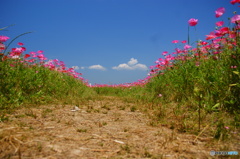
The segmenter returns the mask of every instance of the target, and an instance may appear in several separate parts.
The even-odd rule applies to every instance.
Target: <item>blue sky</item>
[[[27,49],[26,53],[33,51],[43,50],[45,55],[49,59],[58,59],[65,62],[68,67],[77,66],[79,72],[83,73],[83,77],[89,80],[90,83],[109,84],[116,84],[128,82],[134,82],[147,76],[149,66],[153,65],[158,58],[162,57],[161,53],[164,51],[172,52],[176,46],[170,42],[173,40],[187,40],[188,30],[188,25],[187,21],[191,18],[195,18],[199,20],[198,26],[190,28],[190,33],[191,41],[202,39],[204,40],[206,35],[215,29],[215,22],[222,20],[226,21],[225,25],[228,26],[227,18],[233,16],[233,12],[239,8],[230,4],[230,0],[173,0],[169,1],[165,0],[0,0],[1,13],[0,16],[0,28],[13,24],[16,25],[7,29],[9,31],[1,31],[1,35],[9,36],[12,39],[18,35],[26,32],[33,31],[33,33],[22,36],[13,43],[11,47],[16,47],[18,42],[23,42]],[[215,18],[215,10],[220,7],[226,7],[226,12],[221,18]]]

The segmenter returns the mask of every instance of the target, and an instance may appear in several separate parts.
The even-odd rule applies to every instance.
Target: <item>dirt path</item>
[[[138,110],[134,111],[130,109],[131,103],[127,103],[118,98],[111,97],[107,97],[98,101],[90,101],[85,105],[79,105],[79,110],[68,105],[64,106],[60,105],[56,106],[43,106],[36,108],[24,108],[15,112],[12,116],[9,117],[10,121],[2,123],[0,123],[0,158],[39,159],[39,158],[56,159],[84,159],[107,158],[159,158],[211,158],[209,151],[215,148],[208,144],[208,139],[197,138],[193,135],[176,133],[175,131],[161,126],[150,126],[150,119]]]

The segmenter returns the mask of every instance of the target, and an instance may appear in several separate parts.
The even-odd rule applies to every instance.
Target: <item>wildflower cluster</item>
[[[119,87],[126,88],[134,86],[143,86],[149,82],[151,78],[160,75],[164,74],[167,70],[176,68],[179,63],[183,63],[189,60],[195,60],[196,66],[199,66],[202,59],[206,60],[211,59],[218,60],[221,53],[226,49],[235,49],[239,45],[240,29],[240,15],[235,14],[231,19],[231,23],[235,24],[233,28],[224,27],[224,22],[220,21],[216,22],[217,29],[213,31],[208,35],[206,35],[206,41],[197,41],[197,47],[195,48],[188,44],[187,45],[188,40],[182,40],[183,49],[175,48],[175,51],[170,54],[169,52],[165,51],[161,54],[165,57],[164,58],[160,58],[156,61],[154,66],[150,66],[150,71],[147,77],[132,83],[127,83],[111,85],[105,84],[104,85],[100,84],[91,85],[81,76],[82,74],[75,71],[74,68],[67,68],[64,63],[64,62],[57,59],[47,61],[47,58],[44,56],[43,51],[31,52],[28,54],[23,54],[26,50],[23,43],[18,43],[19,47],[12,48],[8,55],[5,55],[2,53],[6,48],[4,44],[9,38],[9,37],[1,35],[0,38],[0,56],[2,61],[9,59],[16,59],[15,63],[18,62],[24,63],[29,66],[34,66],[36,65],[48,68],[48,69],[53,70],[60,72],[65,73],[77,79],[79,79],[89,87]],[[216,9],[215,14],[216,18],[221,17],[226,11],[224,7]],[[198,19],[191,18],[188,22],[189,26],[193,26],[195,27],[198,23]],[[230,3],[234,5],[235,4],[240,2],[239,0],[232,0]],[[173,40],[172,43],[177,44],[181,42],[178,40]],[[237,68],[238,66],[234,65],[229,67],[233,68]],[[234,59],[237,56],[232,55]],[[11,66],[15,66],[12,63]]]
[[[6,36],[0,36],[0,44],[1,48],[0,49],[1,61],[5,61],[6,60],[11,61],[10,66],[14,67],[16,66],[18,62],[22,63],[26,66],[30,67],[34,67],[35,66],[48,68],[48,69],[62,73],[64,73],[82,81],[84,83],[86,83],[86,80],[82,77],[81,76],[82,74],[77,72],[72,68],[68,68],[66,67],[64,62],[57,59],[52,60],[48,60],[43,53],[43,51],[41,50],[35,52],[25,53],[26,49],[27,48],[23,47],[24,44],[20,42],[18,43],[19,47],[14,48],[13,47],[9,53],[8,51],[8,55],[5,55],[2,53],[5,49],[4,41],[5,42],[10,38]]]
[[[5,45],[3,43],[7,41],[9,38],[10,37],[4,36],[1,35],[0,38],[0,54],[4,49],[5,51]]]
[[[184,49],[175,48],[175,52],[174,52],[170,54],[166,51],[165,50],[162,54],[166,58],[160,58],[156,61],[156,65],[152,66],[150,66],[151,71],[150,74],[155,75],[164,74],[165,70],[171,69],[177,64],[184,62],[184,61],[194,59],[196,62],[196,66],[199,66],[200,62],[198,62],[202,59],[212,59],[216,60],[220,57],[217,56],[222,53],[225,49],[236,49],[239,44],[239,40],[240,34],[239,29],[240,31],[240,15],[235,14],[230,20],[232,21],[230,22],[236,25],[232,28],[226,27],[223,26],[225,22],[221,21],[216,22],[216,25],[217,29],[213,31],[208,35],[206,35],[206,41],[198,41],[197,44],[197,48],[193,48],[193,47],[185,43],[188,41],[184,40],[180,43],[184,44],[183,48]],[[226,8],[223,7],[216,9],[215,14],[216,18],[220,17],[221,16],[225,13],[225,9]],[[191,18],[188,22],[190,27],[191,26],[196,26],[198,22],[198,19]],[[239,1],[235,0],[234,0],[230,2],[233,4],[238,3],[240,3]],[[179,40],[174,40],[171,42],[175,44],[179,43]],[[239,66],[228,66],[232,68],[236,68]]]
[[[217,60],[219,58],[218,55],[222,53],[226,49],[235,49],[238,45],[239,41],[236,40],[240,37],[239,29],[240,31],[240,15],[236,14],[230,19],[231,23],[235,24],[234,28],[224,27],[224,22],[220,21],[216,22],[217,29],[212,32],[208,35],[206,35],[206,41],[198,41],[196,48],[186,43],[190,42],[186,40],[178,41],[180,40],[173,40],[172,43],[177,44],[181,43],[183,45],[183,49],[175,48],[175,51],[170,54],[169,52],[165,51],[161,54],[165,57],[163,58],[159,58],[156,62],[155,60],[155,65],[149,67],[151,71],[149,72],[147,77],[142,80],[138,80],[137,82],[120,84],[118,85],[106,85],[108,84],[100,85],[102,84],[88,85],[91,87],[123,87],[142,86],[146,84],[154,77],[159,75],[163,75],[167,70],[172,69],[178,67],[178,64],[186,62],[186,61],[195,60],[195,66],[199,66],[202,59],[206,60],[211,59]],[[215,17],[218,18],[222,16],[227,10],[223,7],[219,7],[215,12]],[[194,18],[190,18],[188,22],[189,26],[192,27],[197,25],[199,20]],[[232,0],[230,3],[234,5],[235,4],[240,2],[239,0]],[[239,67],[235,65],[233,66],[228,66],[231,68],[235,68]]]

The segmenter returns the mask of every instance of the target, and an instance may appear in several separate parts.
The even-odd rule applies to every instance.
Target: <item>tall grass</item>
[[[234,116],[233,127],[240,126],[239,118],[240,106],[240,87],[239,83],[240,79],[239,72],[240,72],[239,67],[232,67],[235,66],[239,66],[239,43],[235,49],[228,49],[226,45],[218,56],[212,55],[208,55],[207,58],[198,58],[196,57],[186,61],[175,61],[174,67],[155,77],[146,85],[146,89],[153,97],[157,98],[162,103],[177,103],[176,111],[180,112],[180,116],[188,113],[187,117],[194,119],[198,122],[198,126],[199,132],[202,121],[207,120],[206,116],[212,114],[219,114],[220,119],[225,112],[228,112],[230,116]],[[161,97],[157,96],[161,93]]]
[[[37,105],[42,104],[59,103],[63,102],[64,103],[75,104],[81,100],[89,98],[94,95],[94,92],[89,88],[80,80],[61,72],[53,70],[47,68],[42,65],[30,65],[26,62],[22,62],[21,63],[22,59],[9,59],[0,61],[0,98],[0,110],[10,110],[18,107],[25,104],[33,104]]]
[[[240,98],[239,71],[239,67],[234,68],[230,66],[239,66],[239,51],[229,49],[225,49],[219,55],[215,56],[208,56],[207,59],[203,58],[199,59],[195,58],[185,61],[176,61],[174,67],[164,72],[164,74],[160,74],[153,78],[146,86],[148,91],[153,92],[156,99],[158,94],[162,94],[162,99],[166,102],[190,102],[194,105],[198,104],[199,99],[201,103],[207,111],[211,111],[223,109],[233,112],[234,111],[238,111],[240,107]]]

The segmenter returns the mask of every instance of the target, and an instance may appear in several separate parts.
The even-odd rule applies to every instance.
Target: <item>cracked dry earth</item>
[[[90,101],[86,104],[73,108],[73,106],[65,105],[40,106],[36,108],[23,108],[16,111],[9,117],[10,121],[0,123],[0,158],[23,159],[38,159],[42,158],[51,159],[87,159],[110,158],[114,159],[127,158],[211,158],[208,152],[214,148],[207,144],[207,140],[196,139],[196,136],[188,134],[181,134],[161,125],[157,126],[151,126],[149,117],[137,110],[134,111],[130,109],[132,104],[116,97],[104,97],[104,99]]]

